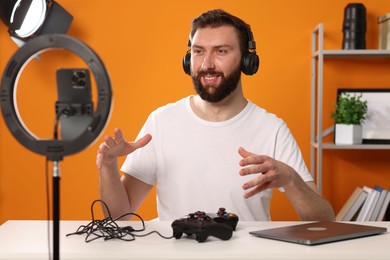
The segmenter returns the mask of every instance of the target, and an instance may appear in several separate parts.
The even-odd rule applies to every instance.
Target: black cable
[[[59,120],[62,115],[65,115],[69,113],[69,109],[65,108],[61,109],[56,115],[54,125],[54,132],[53,137],[56,141],[58,138],[58,130]]]
[[[159,236],[165,239],[170,239],[174,237],[175,236],[170,236],[168,237],[163,235],[157,231],[151,231],[151,232],[144,234],[132,234],[136,237],[144,237],[150,235],[154,233],[158,234]]]
[[[81,225],[76,231],[77,232],[67,234],[66,236],[86,234],[85,242],[89,242],[93,241],[97,239],[104,239],[105,241],[113,239],[117,239],[125,241],[134,241],[136,237],[143,237],[155,233],[161,237],[165,239],[170,239],[174,237],[173,235],[169,237],[164,236],[157,231],[152,231],[148,233],[144,234],[137,234],[135,233],[145,231],[145,225],[144,221],[141,216],[135,213],[127,213],[114,219],[112,217],[109,209],[107,205],[104,201],[100,200],[95,200],[91,206],[91,212],[92,220],[89,224],[85,225]],[[142,225],[142,229],[135,229],[130,226],[121,227],[115,222],[129,215],[136,216],[141,221]],[[94,216],[94,205],[98,202],[102,203],[108,213],[108,217],[102,220],[96,220]]]
[[[100,200],[95,200],[91,205],[91,214],[92,220],[89,224],[85,225],[81,225],[76,231],[77,232],[67,234],[66,236],[75,235],[79,235],[86,234],[85,242],[90,242],[100,238],[105,240],[118,239],[125,241],[134,241],[136,237],[144,237],[154,233],[165,239],[170,239],[174,237],[173,235],[169,237],[164,236],[157,231],[152,231],[148,233],[144,234],[135,234],[136,232],[140,232],[145,231],[145,225],[144,221],[141,216],[135,213],[127,213],[114,219],[113,220],[110,211],[107,205],[104,201]],[[136,216],[140,220],[142,224],[142,228],[137,230],[129,226],[121,227],[115,222],[129,215]],[[94,206],[96,202],[100,202],[105,208],[109,216],[102,220],[96,220],[94,214]],[[62,115],[66,115],[69,113],[69,109],[65,108],[62,109],[56,114],[54,126],[54,139],[58,139],[58,130],[59,120]],[[46,180],[47,192],[47,203],[48,213],[47,211],[48,221],[50,218],[49,186],[48,177],[48,158],[46,164],[46,168],[47,176]],[[48,227],[49,251],[49,260],[51,255],[50,250],[50,227]]]

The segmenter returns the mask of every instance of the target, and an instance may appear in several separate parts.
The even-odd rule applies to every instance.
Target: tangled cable
[[[114,219],[111,216],[111,214],[107,205],[104,201],[100,200],[95,200],[91,206],[91,210],[92,220],[89,224],[85,225],[81,225],[76,231],[77,232],[67,234],[66,236],[77,235],[81,235],[86,234],[85,242],[89,242],[93,241],[97,239],[104,239],[105,241],[113,239],[119,239],[125,241],[133,241],[137,237],[143,237],[155,233],[161,237],[165,239],[170,239],[174,236],[168,237],[162,235],[156,231],[152,231],[148,233],[144,234],[137,234],[135,233],[145,231],[145,225],[144,221],[141,216],[135,213],[128,213]],[[116,222],[122,218],[132,215],[138,217],[142,224],[142,229],[134,229],[133,227],[129,226],[120,227]],[[108,213],[108,217],[102,220],[95,220],[94,213],[94,205],[98,202],[102,203]]]

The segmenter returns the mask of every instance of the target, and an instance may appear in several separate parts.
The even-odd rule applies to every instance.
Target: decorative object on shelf
[[[347,93],[340,93],[337,98],[337,102],[335,106],[335,112],[330,113],[332,117],[335,121],[335,144],[362,144],[362,124],[367,114],[367,101],[362,99],[362,94],[358,95],[354,95]]]
[[[378,17],[379,31],[379,49],[390,49],[390,13],[385,14],[387,15],[380,16]]]
[[[360,3],[351,3],[346,6],[344,10],[343,32],[343,36],[342,49],[366,49],[366,42],[365,38],[366,30],[366,9],[364,5]]]
[[[356,144],[362,144],[362,126],[360,125],[355,124],[351,125],[343,124],[336,124],[335,127],[335,144],[345,144],[349,145]]]
[[[365,88],[347,89],[340,88],[338,91],[338,96],[342,93],[347,93],[350,95],[362,95],[363,100],[367,101],[367,111],[366,118],[362,125],[362,139],[363,144],[376,144],[381,145],[386,144],[390,144],[390,88]]]

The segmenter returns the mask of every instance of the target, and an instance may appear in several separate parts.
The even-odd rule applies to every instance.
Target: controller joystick
[[[213,220],[219,223],[221,223],[229,225],[234,230],[235,230],[239,219],[237,215],[233,213],[228,213],[225,208],[221,207],[215,215],[211,214],[209,215],[213,217]]]

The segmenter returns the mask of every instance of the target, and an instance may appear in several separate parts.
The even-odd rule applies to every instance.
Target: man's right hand
[[[112,163],[116,163],[117,158],[123,156],[127,155],[131,153],[139,148],[143,147],[149,143],[152,138],[150,134],[146,135],[140,139],[134,142],[127,142],[124,138],[122,132],[118,127],[114,131],[114,137],[106,136],[103,143],[99,147],[96,159],[96,166],[99,171],[102,168],[103,164],[112,165]]]

